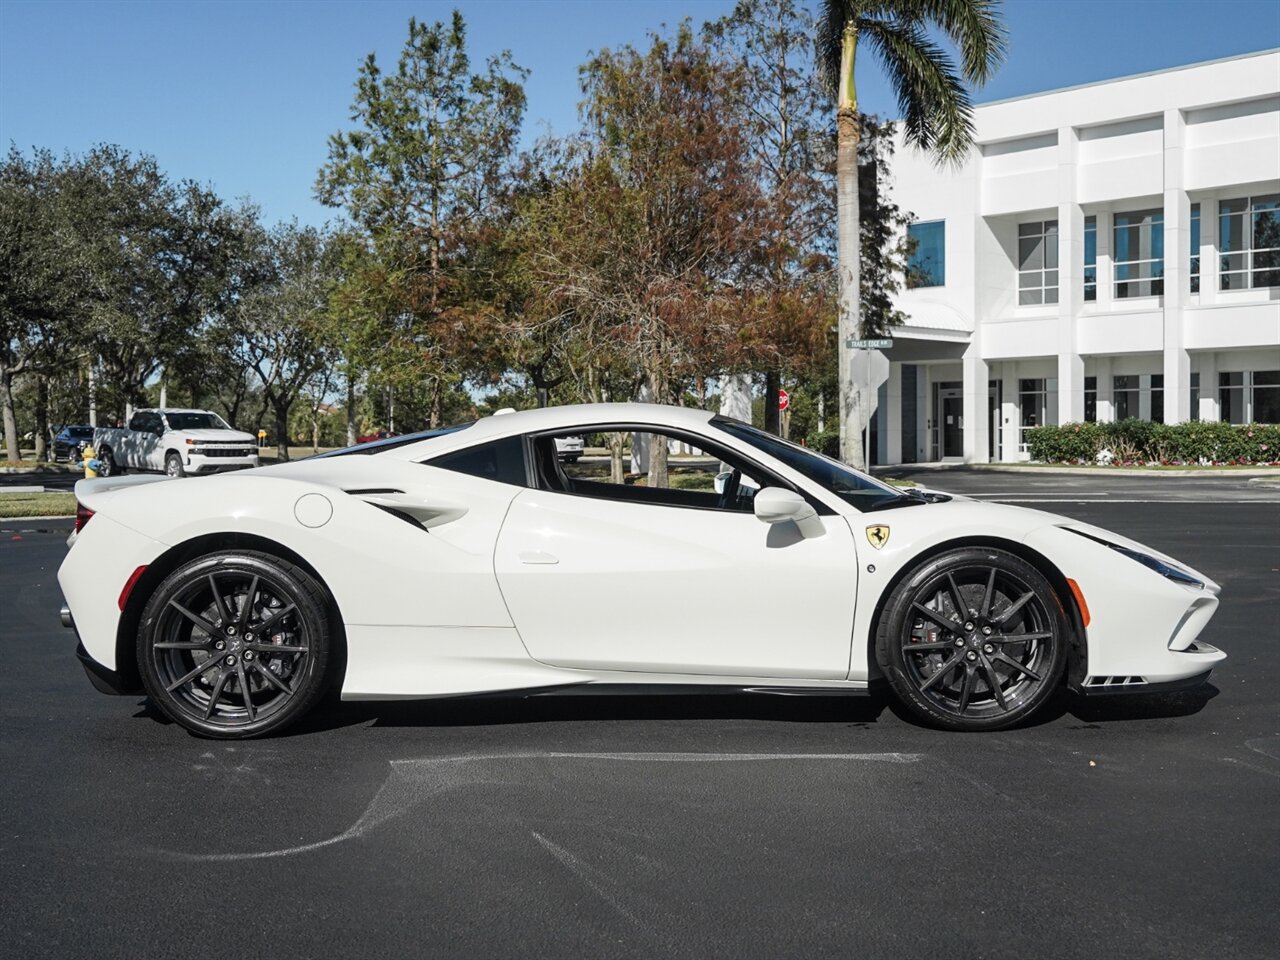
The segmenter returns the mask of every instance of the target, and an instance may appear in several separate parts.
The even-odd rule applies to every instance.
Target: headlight
[[[1139,563],[1166,578],[1178,583],[1204,589],[1205,583],[1182,569],[1137,550],[1105,540],[1072,527],[1061,527],[1065,530],[1105,546]]]

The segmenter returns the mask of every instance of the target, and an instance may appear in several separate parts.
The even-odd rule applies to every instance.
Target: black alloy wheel
[[[1061,602],[1048,580],[1034,567],[1017,556],[996,549],[972,548],[952,551],[923,563],[904,578],[886,605],[877,630],[877,658],[895,693],[916,716],[935,725],[958,730],[1001,729],[1025,720],[1045,702],[1059,682],[1064,665],[1070,628]]]
[[[324,691],[331,643],[327,599],[322,587],[303,569],[268,554],[235,551],[215,554],[189,562],[169,576],[152,595],[144,611],[138,633],[138,661],[148,696],[168,717],[200,735],[224,739],[246,738],[278,731],[305,713]]]

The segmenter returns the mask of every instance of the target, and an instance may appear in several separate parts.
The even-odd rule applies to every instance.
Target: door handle
[[[559,563],[558,558],[551,554],[541,551],[521,551],[518,555],[520,562],[524,564],[535,565],[554,565]]]

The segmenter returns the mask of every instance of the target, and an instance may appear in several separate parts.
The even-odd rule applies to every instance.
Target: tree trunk
[[[858,147],[860,134],[854,78],[854,60],[858,36],[851,23],[844,32],[841,71],[841,83],[837,114],[837,176],[839,281],[838,368],[841,460],[857,468],[866,468],[861,440],[862,424],[865,414],[861,386],[856,380],[853,368],[854,351],[846,346],[847,341],[858,337],[860,329],[859,313],[860,295],[860,217],[858,187]]]
[[[278,461],[283,462],[290,460],[288,451],[289,439],[288,426],[289,404],[273,404],[277,437]]]
[[[47,377],[43,374],[37,374],[36,379],[35,426],[35,460],[43,462],[48,460],[47,444],[49,431],[48,426],[48,406],[49,398]]]
[[[771,370],[766,373],[764,401],[764,430],[775,435],[781,435],[781,424],[779,404],[779,395],[781,387],[781,376],[779,371]]]
[[[436,377],[433,382],[431,399],[430,414],[430,428],[437,429],[442,426],[442,377]]]
[[[668,454],[669,450],[667,438],[661,435],[651,434],[649,438],[647,484],[651,488],[665,488],[669,486]],[[669,404],[668,387],[665,378],[659,370],[651,370],[648,378],[650,401],[661,404]]]
[[[355,445],[358,434],[357,427],[355,379],[350,370],[348,370],[347,381],[346,414],[346,420],[347,446]]]
[[[13,375],[8,368],[0,368],[0,403],[3,407],[3,421],[7,459],[10,463],[20,461],[16,414],[12,390],[13,380]]]
[[[625,483],[624,449],[625,433],[610,433],[609,438],[609,444],[611,465],[610,474],[610,483],[621,484]]]

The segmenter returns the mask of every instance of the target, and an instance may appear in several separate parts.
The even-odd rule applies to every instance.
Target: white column
[[[887,442],[886,453],[886,464],[896,465],[903,462],[902,439],[902,363],[890,361],[887,393],[885,438]]]
[[[962,406],[964,419],[962,449],[965,463],[985,463],[990,461],[989,448],[988,400],[989,392],[989,365],[979,355],[977,344],[970,344],[962,362],[963,402]]]
[[[1007,462],[1015,462],[1019,455],[1018,447],[1019,443],[1020,411],[1018,401],[1017,361],[1007,360],[1001,363],[1002,393],[1002,461]]]
[[[1074,127],[1066,126],[1058,130],[1058,168],[1059,292],[1058,315],[1059,338],[1057,347],[1058,423],[1083,421],[1084,416],[1084,363],[1077,349],[1077,317],[1082,299],[1084,214],[1076,199],[1076,175],[1077,135]]]
[[[1200,281],[1199,304],[1204,307],[1216,303],[1219,284],[1218,266],[1219,224],[1218,212],[1219,202],[1217,198],[1200,200]],[[1201,390],[1203,399],[1204,383],[1202,374]]]
[[[1095,217],[1096,227],[1096,304],[1099,309],[1111,309],[1114,299],[1114,268],[1113,264],[1114,214],[1111,209],[1099,210]]]
[[[1221,419],[1219,403],[1218,386],[1217,353],[1212,351],[1197,354],[1200,385],[1199,404],[1199,417],[1201,421],[1215,422]],[[1202,291],[1204,288],[1204,282],[1202,278]]]
[[[918,462],[928,462],[934,455],[932,440],[934,426],[933,393],[933,365],[925,363],[917,365],[917,400],[918,442],[920,446]]]
[[[1183,311],[1188,297],[1188,269],[1190,254],[1190,200],[1183,186],[1183,145],[1185,133],[1185,120],[1180,108],[1165,110],[1164,121],[1164,270],[1163,320],[1164,330],[1163,372],[1164,376],[1164,419],[1166,423],[1179,423],[1189,420],[1190,356],[1184,345]]]
[[[1115,421],[1115,415],[1113,391],[1113,377],[1112,358],[1108,356],[1100,356],[1095,359],[1097,374],[1097,421],[1102,423]]]

